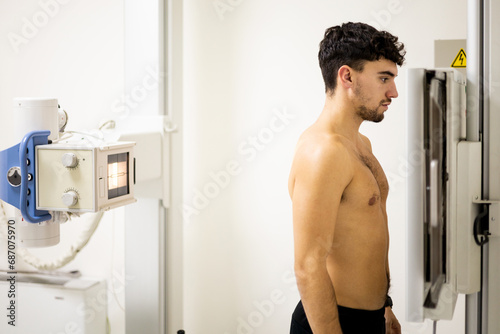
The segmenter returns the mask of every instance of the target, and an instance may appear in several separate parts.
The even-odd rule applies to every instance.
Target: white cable
[[[102,134],[101,132],[97,132],[97,134],[88,133],[88,132],[77,131],[71,130],[73,131],[65,131],[64,133],[74,134],[78,134],[86,137],[90,137],[95,138],[99,140],[103,140],[104,139]]]
[[[76,131],[70,130],[72,131],[65,131],[59,134],[62,136],[58,139],[52,140],[52,143],[55,143],[60,142],[64,140],[67,140],[75,135],[79,135],[83,136],[83,139],[90,139],[87,137],[90,137],[98,140],[101,141],[104,139],[102,133],[100,132],[96,133],[98,134],[93,134],[88,132]]]
[[[7,237],[8,225],[8,221],[7,216],[5,212],[4,203],[1,199],[0,201],[0,234],[5,241],[6,239],[6,243],[8,239]]]
[[[62,141],[62,140],[66,140],[72,137],[73,135],[73,133],[72,133],[65,132],[60,135],[62,136],[58,138],[60,139],[56,139],[52,140],[52,143],[56,143]]]
[[[60,268],[72,261],[81,250],[85,247],[97,228],[101,220],[104,213],[102,212],[95,213],[92,218],[92,222],[87,229],[82,232],[74,244],[60,257],[54,260],[44,261],[31,254],[26,248],[18,247],[16,250],[17,255],[23,259],[27,263],[39,270],[48,271],[52,271]],[[2,224],[1,233],[5,238],[5,232],[3,226],[7,224],[7,218],[2,201],[0,201],[0,226]]]
[[[39,270],[50,271],[58,269],[66,265],[74,259],[81,250],[85,247],[97,228],[103,216],[103,212],[98,212],[92,217],[92,222],[87,229],[82,232],[75,243],[69,247],[69,249],[61,256],[57,259],[53,260],[44,261],[31,254],[26,248],[18,248],[17,252],[20,257],[27,263]]]
[[[114,129],[116,127],[116,123],[115,121],[110,119],[111,120],[106,120],[100,123],[98,130],[103,130]]]
[[[52,141],[52,143],[61,143],[81,145],[93,147],[98,147],[106,144],[110,142],[116,142],[116,134],[112,135],[103,131],[104,130],[108,130],[107,126],[111,122],[107,122],[103,124],[104,128],[90,132],[86,132],[69,130],[64,132],[60,134],[60,138]]]
[[[7,221],[7,216],[5,212],[5,209],[3,203],[4,203],[1,199],[0,201],[0,209],[1,207],[0,214],[0,225],[5,226],[3,225],[7,226],[8,222]],[[3,227],[2,229],[0,229],[2,236],[6,237],[6,235],[4,233]]]

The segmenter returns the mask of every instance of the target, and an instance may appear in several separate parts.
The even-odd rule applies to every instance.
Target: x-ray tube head
[[[133,149],[136,143],[130,142],[116,142],[96,147],[92,147],[85,143],[75,144],[54,144],[37,146],[38,174],[37,172],[38,198],[37,204],[39,209],[47,210],[77,212],[95,212],[109,209],[135,202],[134,193],[134,176]],[[63,164],[64,157],[69,155],[75,156],[75,163],[67,165]]]

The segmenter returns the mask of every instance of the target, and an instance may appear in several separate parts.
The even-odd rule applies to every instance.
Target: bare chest
[[[388,194],[389,187],[386,176],[378,160],[372,155],[372,154],[356,155],[354,167],[354,176],[352,182],[345,190],[343,196],[343,200],[365,207],[373,207],[381,204],[385,204]]]
[[[364,173],[360,170],[360,175],[362,172],[368,178],[373,178],[376,183],[378,187],[379,192],[383,199],[387,198],[389,187],[387,179],[385,174],[380,164],[376,158],[372,155],[363,155],[359,157],[362,164],[367,168],[370,173]],[[367,172],[366,168],[364,172]]]

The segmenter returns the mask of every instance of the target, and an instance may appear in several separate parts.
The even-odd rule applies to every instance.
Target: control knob
[[[71,190],[66,192],[62,195],[62,200],[63,204],[69,207],[76,205],[78,201],[78,194],[74,191]]]
[[[64,154],[63,154],[62,158],[61,158],[63,166],[67,167],[68,168],[73,168],[77,166],[78,164],[78,160],[77,156],[73,153],[66,153]]]

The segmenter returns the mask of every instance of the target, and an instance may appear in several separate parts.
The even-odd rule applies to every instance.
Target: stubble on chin
[[[382,113],[378,113],[377,108],[375,109],[370,109],[363,105],[358,107],[357,114],[359,117],[365,121],[369,121],[377,123],[381,122],[384,118],[384,114]]]

